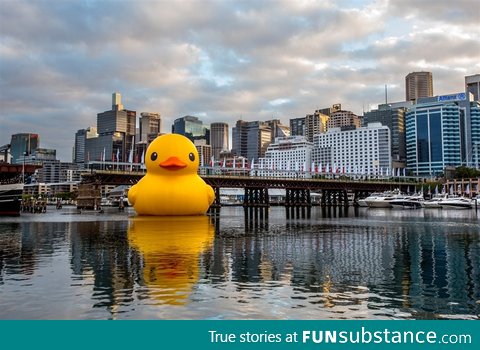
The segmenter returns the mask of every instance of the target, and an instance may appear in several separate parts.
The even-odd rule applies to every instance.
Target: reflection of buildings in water
[[[143,261],[143,270],[141,283],[148,287],[147,296],[163,304],[181,305],[186,303],[194,285],[199,281],[199,261],[201,254],[210,249],[214,238],[214,228],[207,216],[186,216],[184,217],[136,217],[132,219],[128,231],[128,240],[132,248],[136,250],[141,254]]]
[[[59,244],[63,243],[68,234],[69,223],[59,222],[48,223],[42,222],[25,222],[21,223],[6,223],[0,224],[0,281],[3,269],[8,275],[19,274],[30,277],[35,271],[39,253],[40,255],[52,256]]]
[[[6,271],[5,275],[12,273],[12,266],[18,266],[22,258],[22,234],[19,223],[1,223],[0,228],[0,283],[3,282],[4,270]]]
[[[468,308],[471,309],[479,308],[478,300],[480,300],[480,257],[478,237],[477,232],[477,239],[473,239],[472,235],[466,234],[461,234],[449,236],[446,243],[447,244],[446,255],[447,271],[446,271],[448,283],[446,287],[449,297],[460,303],[468,303]],[[455,254],[452,252],[461,252],[462,254]]]
[[[402,285],[403,297],[404,301],[403,306],[432,313],[445,312],[449,309],[446,304],[446,300],[453,305],[458,304],[457,308],[466,313],[474,312],[478,306],[474,302],[480,298],[480,258],[475,236],[470,233],[458,234],[453,233],[447,234],[442,230],[434,229],[430,226],[426,226],[423,232],[419,230],[411,230],[399,236],[400,241],[395,256],[393,269],[395,273],[397,285]]]
[[[449,302],[459,303],[465,308],[464,313],[476,312],[475,300],[480,299],[480,255],[475,228],[461,229],[465,233],[460,235],[439,225],[400,224],[387,222],[382,226],[376,227],[299,224],[293,225],[277,235],[269,234],[217,237],[214,243],[214,253],[211,273],[217,281],[230,280],[237,282],[258,282],[281,281],[288,266],[292,265],[290,284],[326,296],[324,307],[330,293],[338,293],[356,286],[365,286],[374,293],[382,295],[399,308],[411,308],[424,312],[441,313],[449,309]],[[237,288],[248,288],[247,284],[238,283]]]
[[[362,228],[365,232],[352,233],[350,227],[336,227],[331,229],[325,229],[307,224],[289,225],[290,231],[273,234],[254,236],[229,237],[215,240],[215,254],[219,254],[221,259],[224,254],[231,256],[232,279],[236,281],[250,281],[265,280],[266,275],[272,280],[279,280],[284,277],[289,265],[294,267],[291,273],[293,282],[308,285],[323,281],[323,276],[330,276],[332,283],[348,280],[352,283],[373,283],[385,277],[384,268],[393,254],[391,242],[393,238],[386,234],[377,234],[373,228]],[[224,259],[222,264],[214,264],[215,275],[227,279]],[[266,261],[270,261],[270,271],[267,275],[264,269]],[[365,234],[377,237],[365,241]],[[314,232],[320,228],[321,232]]]
[[[208,218],[204,216],[206,226],[185,223],[185,218],[181,218],[181,223],[169,224],[155,218],[142,224],[142,217],[127,221],[65,222],[28,222],[0,224],[0,278],[22,275],[27,279],[36,275],[50,258],[70,246],[70,263],[72,284],[77,288],[93,289],[91,298],[93,307],[108,310],[113,315],[132,306],[132,299],[152,301],[161,304],[184,304],[198,281],[213,285],[227,281],[239,282],[218,287],[227,288],[232,285],[246,295],[262,298],[276,288],[271,294],[293,299],[299,297],[328,308],[338,307],[362,294],[357,300],[367,300],[367,308],[376,302],[391,308],[410,311],[417,318],[433,318],[440,314],[479,314],[480,305],[475,303],[480,299],[480,239],[475,221],[457,219],[458,213],[440,213],[442,219],[449,214],[448,221],[436,220],[435,210],[425,211],[426,222],[417,218],[418,212],[398,212],[394,215],[413,215],[410,222],[395,216],[388,220],[368,218],[368,224],[363,220],[325,220],[320,217],[309,220],[286,220],[271,214],[268,230],[261,229],[245,232],[241,222],[230,230],[227,217],[222,217],[222,229],[215,238]],[[355,290],[356,285],[364,288]]]
[[[106,308],[113,316],[124,302],[127,306],[132,298],[136,270],[139,264],[139,257],[130,251],[126,237],[127,221],[98,221],[94,222],[71,222],[71,266],[75,280],[81,281],[85,284],[93,283],[93,293],[92,298],[95,302],[94,308]]]

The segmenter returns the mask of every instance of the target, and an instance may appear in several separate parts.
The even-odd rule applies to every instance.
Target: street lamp
[[[26,150],[24,153],[23,151],[23,159],[22,174],[22,183],[25,183],[25,159],[27,154]]]

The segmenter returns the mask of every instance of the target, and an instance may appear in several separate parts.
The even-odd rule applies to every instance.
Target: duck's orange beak
[[[161,163],[160,162],[160,167],[164,168],[168,170],[179,170],[187,166],[188,165],[184,163],[176,157],[169,157],[169,158]]]

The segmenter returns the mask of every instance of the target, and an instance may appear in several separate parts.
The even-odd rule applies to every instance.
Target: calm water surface
[[[136,218],[133,212],[119,213],[113,210],[104,214],[77,214],[71,207],[57,211],[51,207],[47,214],[25,214],[17,218],[0,218],[0,319],[428,319],[447,318],[480,319],[480,211],[443,210],[431,209],[423,210],[359,209],[323,211],[319,208],[314,208],[310,219],[286,219],[285,208],[271,207],[268,220],[254,222],[246,221],[242,207],[222,208],[218,217],[160,218]]]

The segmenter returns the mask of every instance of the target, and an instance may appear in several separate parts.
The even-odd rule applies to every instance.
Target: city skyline
[[[76,131],[96,124],[97,114],[110,109],[110,94],[115,91],[122,92],[124,108],[141,112],[161,113],[163,122],[162,132],[167,132],[175,119],[188,115],[198,116],[204,123],[227,122],[231,129],[239,118],[247,121],[279,119],[287,125],[289,119],[303,117],[319,108],[325,108],[337,103],[359,115],[385,101],[385,85],[388,86],[388,102],[404,101],[405,97],[405,75],[415,71],[430,71],[433,75],[433,95],[441,95],[464,91],[464,77],[480,72],[480,54],[477,39],[480,33],[477,21],[480,10],[480,3],[473,1],[457,1],[453,7],[449,1],[334,1],[314,2],[293,0],[273,3],[269,1],[255,2],[205,1],[133,1],[111,2],[103,1],[69,2],[1,1],[0,9],[0,144],[9,143],[12,134],[27,132],[39,133],[42,147],[57,149],[59,160],[70,161]]]

